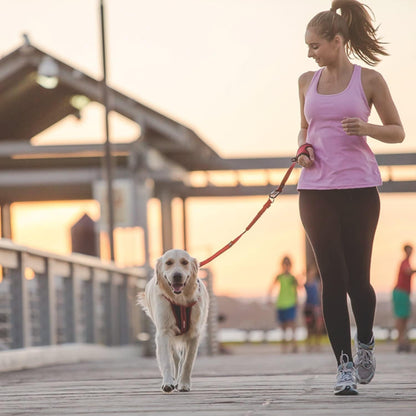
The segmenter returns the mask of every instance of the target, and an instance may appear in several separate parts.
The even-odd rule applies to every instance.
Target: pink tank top
[[[319,190],[361,188],[379,186],[382,182],[377,162],[373,153],[369,147],[365,136],[350,136],[345,133],[341,124],[342,119],[348,117],[357,117],[367,122],[370,110],[361,82],[361,66],[354,65],[352,77],[346,89],[339,93],[326,95],[318,93],[317,87],[323,69],[315,72],[305,97],[304,113],[308,123],[307,142],[313,145],[315,152],[315,164],[311,167],[302,169],[298,185],[298,190],[307,189]]]

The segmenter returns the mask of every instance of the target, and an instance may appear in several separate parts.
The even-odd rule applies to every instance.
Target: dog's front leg
[[[191,375],[198,347],[199,339],[198,337],[192,337],[187,342],[187,347],[185,348],[182,365],[181,365],[179,378],[178,385],[178,390],[182,392],[186,392],[190,391],[191,387]]]
[[[168,334],[160,333],[156,335],[156,346],[157,344],[156,353],[158,362],[161,373],[163,379],[162,384],[162,390],[165,392],[170,392],[174,390],[175,386],[175,381],[173,375],[173,367],[172,348],[170,336]]]
[[[172,349],[173,354],[174,372],[173,376],[176,381],[179,379],[180,369],[180,365],[182,353],[182,351],[176,345],[176,349],[174,346]]]

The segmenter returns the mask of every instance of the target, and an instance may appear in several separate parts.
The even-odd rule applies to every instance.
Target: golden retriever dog
[[[146,285],[144,294],[139,294],[139,302],[156,326],[156,355],[161,374],[163,379],[161,388],[165,392],[171,392],[175,389],[182,392],[188,392],[191,388],[191,374],[196,356],[200,339],[207,319],[209,298],[207,290],[203,282],[197,277],[199,265],[196,259],[191,257],[185,250],[172,249],[166,252],[157,261],[154,276]]]

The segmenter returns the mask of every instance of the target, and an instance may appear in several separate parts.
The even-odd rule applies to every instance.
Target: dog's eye
[[[172,265],[173,265],[173,261],[172,260],[168,260],[168,262],[167,260],[165,264],[169,266]]]
[[[185,266],[189,264],[189,262],[188,261],[184,259],[184,260],[181,261],[181,264]]]

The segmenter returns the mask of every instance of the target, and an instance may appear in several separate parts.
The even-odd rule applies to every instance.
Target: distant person
[[[400,265],[396,284],[393,290],[393,297],[392,295],[394,313],[396,320],[396,328],[398,332],[397,347],[397,352],[410,352],[410,343],[407,336],[407,329],[408,321],[411,315],[411,302],[410,298],[411,288],[411,277],[416,271],[410,266],[410,258],[414,248],[410,245],[405,245],[403,248],[405,253],[405,257],[402,261]]]
[[[313,264],[308,267],[306,275],[306,281],[304,285],[306,296],[303,312],[307,333],[306,345],[308,351],[319,350],[321,337],[323,332],[323,320],[321,304],[321,284],[319,275],[316,266]]]
[[[279,287],[276,303],[276,318],[281,327],[283,332],[282,345],[282,352],[287,352],[287,344],[290,340],[292,347],[292,352],[297,352],[297,345],[295,336],[297,304],[297,288],[298,284],[296,278],[291,273],[292,263],[289,257],[285,256],[282,260],[281,265],[281,272],[273,279],[268,292],[270,298],[274,288],[277,284]]]
[[[309,240],[314,251],[321,277],[323,289],[323,310],[326,327],[337,364],[336,382],[333,390],[336,395],[358,395],[357,382],[364,384],[371,382],[375,372],[373,324],[375,315],[376,295],[370,283],[370,269],[373,240],[379,217],[380,203],[377,187],[381,185],[382,181],[376,159],[367,142],[367,137],[386,143],[401,143],[404,139],[405,133],[387,84],[379,72],[353,64],[350,59],[353,55],[371,66],[376,65],[387,52],[377,36],[377,30],[367,6],[355,0],[334,0],[330,9],[317,14],[307,25],[305,37],[309,57],[315,60],[320,69],[302,74],[299,79],[299,94],[301,113],[301,126],[298,137],[299,151],[298,164],[303,167],[298,184],[300,216]],[[353,359],[352,353],[347,294],[350,298],[357,327],[356,354]],[[377,110],[381,123],[376,125],[368,122],[372,106]]]

